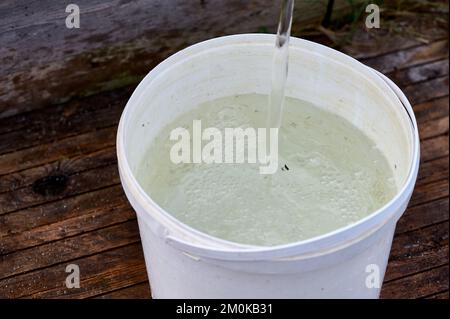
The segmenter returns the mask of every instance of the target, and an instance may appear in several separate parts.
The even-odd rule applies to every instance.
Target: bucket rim
[[[144,218],[148,215],[162,223],[166,229],[168,225],[176,228],[184,234],[188,233],[193,240],[189,242],[176,236],[171,235],[167,229],[162,235],[168,243],[184,251],[211,258],[242,260],[266,259],[268,254],[272,258],[278,258],[307,253],[314,251],[327,250],[357,238],[361,238],[365,231],[380,227],[396,215],[398,209],[394,209],[395,206],[400,206],[409,200],[417,177],[420,156],[419,137],[417,123],[411,105],[400,89],[388,78],[351,57],[332,48],[310,41],[294,37],[290,38],[290,49],[297,47],[301,49],[318,48],[331,54],[335,58],[358,68],[361,72],[366,74],[379,85],[385,87],[390,95],[397,100],[410,120],[410,135],[412,142],[412,148],[407,177],[394,196],[383,206],[358,221],[323,234],[302,240],[285,244],[269,246],[262,246],[243,244],[226,240],[213,236],[191,227],[173,216],[157,204],[142,188],[132,172],[128,160],[126,152],[126,124],[133,110],[133,105],[136,105],[142,96],[143,90],[150,85],[153,79],[166,71],[170,67],[195,54],[201,53],[208,49],[216,49],[222,46],[242,44],[251,44],[274,45],[275,34],[257,34],[250,33],[218,37],[194,44],[177,52],[164,60],[149,72],[135,89],[128,101],[121,116],[118,128],[116,144],[119,170],[122,184],[133,198],[145,212]]]

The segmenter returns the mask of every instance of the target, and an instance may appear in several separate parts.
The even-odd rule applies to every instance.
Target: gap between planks
[[[125,234],[132,236],[132,238],[124,241],[124,243],[120,243],[114,246],[106,248],[101,248],[95,252],[84,254],[80,254],[73,258],[70,257],[66,259],[55,262],[49,262],[45,265],[34,268],[29,267],[24,270],[15,271],[1,278],[0,277],[0,282],[10,279],[14,277],[21,276],[32,272],[37,271],[58,265],[74,261],[79,259],[86,258],[107,252],[116,249],[135,244],[140,244],[140,240],[138,231],[134,232],[130,230],[126,230],[130,232]],[[107,226],[90,231],[85,233],[79,234],[49,243],[45,243],[38,246],[41,247],[48,245],[57,244],[63,241],[71,240],[77,237],[83,236],[88,237],[100,231],[104,230],[108,230],[110,231],[119,228],[118,226],[121,226],[126,224],[130,225],[133,224],[133,227],[137,229],[137,224],[135,219]],[[21,253],[27,249],[14,252],[7,255],[0,256],[3,263],[5,262],[4,259],[10,255]],[[28,249],[33,249],[38,247],[33,247]]]

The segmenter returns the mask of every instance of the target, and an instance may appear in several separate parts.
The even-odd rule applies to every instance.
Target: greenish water
[[[239,243],[268,246],[287,243],[305,239],[332,231],[355,222],[380,208],[392,198],[396,191],[392,173],[385,158],[368,137],[346,120],[303,101],[287,98],[284,104],[283,117],[279,134],[279,170],[273,175],[259,175],[259,164],[173,164],[170,159],[170,150],[175,142],[169,140],[170,131],[178,127],[184,127],[192,131],[192,120],[202,120],[202,128],[215,127],[219,129],[239,127],[265,127],[268,96],[255,94],[229,97],[208,102],[177,118],[162,130],[148,150],[145,157],[137,171],[138,180],[146,192],[164,209],[187,225],[214,236]]]

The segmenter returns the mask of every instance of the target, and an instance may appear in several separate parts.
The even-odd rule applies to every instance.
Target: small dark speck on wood
[[[43,196],[55,196],[61,194],[67,187],[68,182],[69,178],[66,174],[54,174],[47,176],[43,177],[35,181],[32,186],[33,192]]]

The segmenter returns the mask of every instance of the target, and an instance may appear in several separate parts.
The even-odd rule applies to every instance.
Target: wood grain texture
[[[428,81],[411,84],[403,87],[403,90],[412,104],[422,103],[429,100],[431,93],[433,98],[438,98],[448,96],[449,92],[449,80],[448,75],[440,77],[434,78]]]
[[[428,299],[449,299],[449,290],[447,290],[445,291],[440,293],[429,295],[431,296],[425,297]]]
[[[22,188],[0,194],[0,215],[13,212],[22,209],[46,203],[52,201],[98,189],[119,183],[119,178],[116,165],[109,165],[93,170],[89,170],[67,176],[67,184],[62,187],[61,188],[60,192],[43,195],[38,193],[34,190],[32,185]]]
[[[63,158],[58,161],[50,162],[50,163],[6,175],[0,180],[0,193],[17,190],[18,189],[27,187],[40,178],[54,174],[64,174],[69,176],[103,166],[116,163],[115,147],[108,147],[82,156],[78,156],[70,158]]]
[[[449,220],[449,198],[443,198],[437,200],[417,205],[413,207],[409,207],[405,213],[399,221],[397,225],[396,232],[397,235],[405,232],[420,229],[429,225],[435,224]]]
[[[36,228],[44,227],[48,225],[53,225],[77,217],[116,208],[128,203],[120,185],[116,184],[110,187],[107,187],[96,190],[85,192],[81,194],[54,201],[25,209],[9,214],[0,215],[0,236],[2,239],[8,236],[21,236],[22,233],[32,231]]]
[[[112,91],[112,96],[104,96],[98,95],[88,99],[77,100],[72,103],[46,108],[41,112],[40,111],[30,112],[25,115],[3,119],[2,127],[14,127],[14,122],[19,122],[15,118],[23,119],[25,127],[22,129],[15,129],[0,135],[0,154],[2,154],[52,142],[63,138],[72,136],[91,131],[93,128],[100,129],[117,125],[122,110],[126,103],[127,98],[131,95],[132,89],[116,91]]]
[[[399,234],[397,233],[391,249],[389,265],[385,277],[385,281],[389,281],[422,271],[428,269],[447,264],[449,256],[448,237],[448,221],[423,227],[413,231],[410,231]]]
[[[134,243],[139,242],[139,236],[137,224],[134,220],[99,229],[94,232],[83,233],[79,236],[73,237],[67,237],[61,240],[47,243],[27,249],[20,250],[0,256],[0,279],[23,273],[34,269],[43,268],[69,260],[78,258]]]
[[[448,75],[448,71],[449,67],[448,59],[443,59],[428,63],[416,65],[405,69],[404,68],[396,69],[390,73],[386,74],[395,82],[403,85],[407,85],[416,82],[420,82],[430,80],[434,78],[443,76]],[[439,54],[427,58],[431,60],[435,58],[442,58]]]
[[[67,15],[65,8],[71,1],[11,0],[0,3],[0,83],[0,118],[54,103],[61,103],[75,96],[84,96],[138,82],[152,67],[171,54],[194,43],[214,37],[240,33],[252,33],[264,30],[275,32],[279,7],[279,3],[275,1],[257,0],[246,1],[234,0],[151,0],[80,0],[76,2],[80,9],[80,28],[67,29],[65,23]],[[299,0],[295,9],[300,13],[296,19],[298,25],[321,19],[326,7],[326,0],[314,1]],[[336,12],[348,6],[348,1],[336,0]]]
[[[44,268],[31,271],[2,281],[0,287],[0,297],[17,298],[63,298],[85,298],[106,293],[105,286],[109,291],[126,287],[135,283],[140,283],[147,280],[141,245],[139,243],[135,243],[77,259],[71,259],[59,264]],[[76,264],[80,267],[81,282],[80,289],[66,289],[65,282],[67,275],[65,271],[66,266],[72,263]]]
[[[0,42],[10,44],[0,47],[0,157],[0,298],[149,298],[151,294],[142,253],[135,213],[128,203],[119,182],[115,151],[115,134],[120,115],[139,78],[164,57],[175,50],[195,41],[230,32],[243,32],[273,25],[273,5],[256,0],[244,3],[240,1],[207,1],[204,6],[195,0],[190,8],[179,0],[161,1],[81,1],[82,15],[82,29],[51,33],[63,27],[65,13],[58,8],[62,5],[53,3],[44,18],[39,1],[15,2],[7,0],[0,3]],[[405,91],[413,106],[419,126],[421,141],[421,162],[417,184],[407,210],[398,222],[382,291],[381,298],[448,298],[449,219],[448,74],[448,43],[446,30],[424,30],[421,20],[416,26],[426,41],[385,34],[383,30],[358,30],[342,49],[389,76]],[[64,284],[66,276],[65,267],[71,263],[79,264],[81,272],[81,289],[67,289]],[[151,17],[169,6],[169,2],[180,3],[179,8],[166,16],[159,16],[142,28],[144,17]],[[180,23],[154,36],[162,24],[175,20]],[[29,23],[14,23],[24,11],[32,16]],[[125,21],[115,11],[120,8],[131,21]],[[90,24],[97,19],[104,28],[95,29]],[[122,32],[123,27],[139,26],[126,33]],[[123,81],[117,84],[110,80],[118,75]],[[34,35],[27,35],[28,30],[44,30]],[[213,6],[221,10],[221,17],[214,13]],[[371,41],[374,35],[380,36],[381,41]],[[235,17],[229,18],[231,12],[239,12]],[[41,41],[50,33],[48,43]],[[219,20],[224,26],[212,25]],[[29,88],[23,83],[33,83]]]
[[[381,297],[386,299],[395,298],[409,299],[416,298],[423,298],[433,294],[437,291],[441,291],[448,290],[449,286],[448,277],[449,269],[448,265],[449,264],[426,271],[418,273],[412,276],[403,278],[393,282],[386,283],[383,287]]]
[[[448,58],[448,39],[444,39],[433,43],[413,46],[404,50],[400,50],[384,54],[380,56],[370,57],[366,59],[360,59],[363,63],[383,73],[390,74],[398,70],[404,69],[408,67],[414,66],[433,61]],[[414,72],[414,68],[413,71],[408,72]]]
[[[448,116],[449,114],[449,96],[443,96],[445,97],[438,98],[414,105],[414,110],[416,118],[419,123],[422,123],[428,120],[431,120]]]

